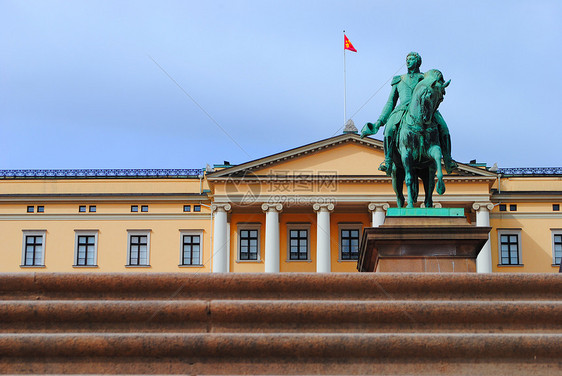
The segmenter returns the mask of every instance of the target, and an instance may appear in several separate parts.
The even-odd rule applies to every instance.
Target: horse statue
[[[413,208],[417,201],[419,186],[418,177],[422,180],[425,192],[425,207],[433,207],[432,195],[435,188],[441,196],[445,191],[445,187],[441,165],[442,153],[437,125],[433,117],[445,94],[445,89],[451,81],[444,82],[442,73],[438,70],[434,69],[425,73],[423,78],[415,87],[413,91],[411,101],[399,124],[394,144],[392,176],[393,188],[396,194],[398,207],[403,207],[405,202],[403,192],[403,183],[406,182],[408,196],[406,208]],[[437,184],[434,183],[437,174]]]

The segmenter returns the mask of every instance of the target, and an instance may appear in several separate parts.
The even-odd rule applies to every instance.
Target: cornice
[[[562,212],[507,212],[509,213],[503,212],[494,212],[490,214],[490,218],[499,220],[504,219],[557,219],[562,220]]]
[[[262,175],[253,175],[220,177],[213,178],[213,182],[227,182],[231,181],[253,183],[262,183],[296,181],[319,182],[325,183],[330,177],[330,180],[341,182],[352,182],[350,183],[361,182],[386,183],[392,182],[392,178],[385,175],[328,175],[314,174],[307,176]],[[443,179],[447,182],[480,182],[493,183],[497,177],[477,176],[465,176],[445,175]]]
[[[190,213],[192,214],[157,214],[145,213],[123,214],[91,214],[87,213],[75,214],[65,214],[32,213],[28,214],[0,214],[0,221],[60,221],[64,220],[77,221],[110,221],[114,220],[121,221],[172,220],[206,220],[211,219],[211,215],[206,213],[200,214]]]
[[[395,203],[397,197],[393,194],[379,195],[375,194],[369,195],[351,195],[331,194],[327,193],[324,195],[283,194],[262,194],[256,197],[252,203],[260,205],[264,203],[279,203],[283,204],[287,203],[308,204],[312,204],[318,201],[338,203],[353,203],[368,204],[374,202],[382,202]],[[490,194],[473,195],[459,194],[447,194],[443,196],[433,195],[434,203],[449,203],[466,202],[470,203],[479,202],[490,202]],[[243,194],[234,195],[229,193],[228,195],[216,195],[214,198],[214,203],[239,203],[248,204],[247,197]],[[420,203],[424,201],[424,194],[417,196]]]
[[[492,202],[499,202],[510,201],[515,202],[538,201],[562,201],[562,191],[502,191],[501,193],[493,192],[492,197]]]
[[[41,194],[31,193],[29,194],[0,194],[0,202],[74,202],[78,201],[87,202],[121,202],[125,199],[139,202],[170,201],[179,201],[183,202],[196,201],[209,201],[207,194],[189,193],[85,193],[53,194]]]

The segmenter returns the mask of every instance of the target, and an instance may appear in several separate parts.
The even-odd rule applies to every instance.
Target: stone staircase
[[[179,374],[508,374],[562,374],[562,274],[380,274],[374,273],[332,274],[75,274],[29,273],[25,274],[0,274],[0,373],[44,373]]]

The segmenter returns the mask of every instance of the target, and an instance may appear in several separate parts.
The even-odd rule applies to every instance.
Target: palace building
[[[224,164],[205,169],[159,170],[0,170],[0,177],[0,272],[186,272],[356,272],[359,242],[363,228],[384,224],[386,209],[397,205],[391,179],[377,169],[384,157],[382,141],[350,133],[330,138],[234,166]],[[529,273],[558,272],[562,252],[562,168],[523,169],[492,169],[482,164],[460,163],[458,170],[445,176],[446,192],[441,196],[434,194],[435,207],[463,208],[468,222],[476,226],[491,226],[490,238],[477,259],[477,272],[525,272]],[[423,190],[420,185],[420,199],[423,203]]]

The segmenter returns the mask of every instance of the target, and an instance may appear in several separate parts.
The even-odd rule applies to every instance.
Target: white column
[[[313,208],[317,213],[317,245],[316,243],[317,250],[316,254],[317,262],[317,273],[326,273],[331,272],[331,261],[330,238],[330,212],[334,210],[334,204],[330,203],[314,203]]]
[[[388,203],[373,203],[375,202],[368,204],[368,208],[372,215],[372,227],[378,227],[384,223],[386,215],[386,210],[390,207]]]
[[[476,260],[476,269],[477,273],[492,273],[492,263],[491,250],[490,237],[488,233],[488,240],[483,247],[478,256]],[[490,226],[490,220],[489,213],[493,208],[493,204],[488,202],[486,203],[473,203],[472,207],[476,212],[476,225],[479,226],[486,227]]]
[[[231,210],[231,205],[227,203],[225,204],[221,204],[217,203],[212,205],[211,208],[214,218],[213,245],[212,272],[216,272],[223,273],[228,271],[228,265],[229,261],[228,248],[227,219],[227,212]]]
[[[265,238],[265,252],[264,254],[265,272],[270,273],[278,273],[280,270],[280,250],[279,227],[279,214],[283,208],[281,203],[270,204],[264,203],[261,207],[266,213]]]
[[[231,252],[230,242],[231,238],[230,236],[231,232],[230,231],[231,229],[230,222],[227,221],[227,238],[226,242],[227,246],[226,253],[227,255],[226,272],[230,272],[230,268]]]

